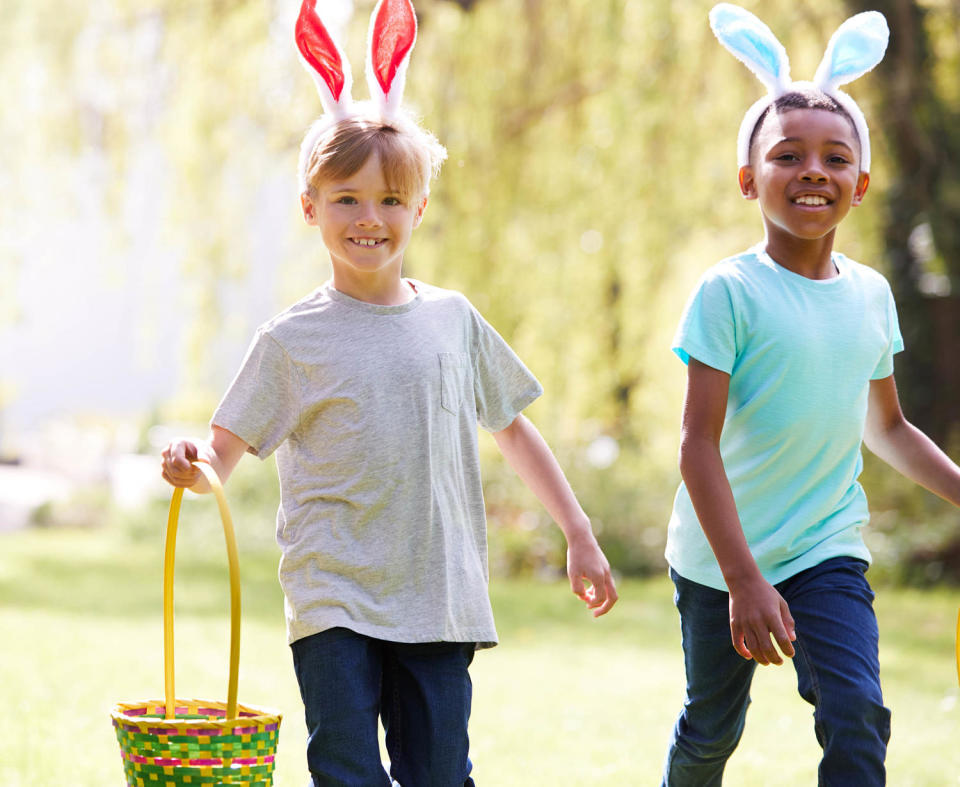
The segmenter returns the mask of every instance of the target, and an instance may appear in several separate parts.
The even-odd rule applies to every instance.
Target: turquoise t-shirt
[[[686,306],[672,348],[686,364],[692,358],[731,375],[720,449],[747,541],[766,580],[775,584],[835,556],[849,556],[871,560],[860,531],[869,518],[866,496],[857,480],[862,468],[861,448],[871,379],[881,379],[893,374],[893,355],[904,348],[889,284],[881,274],[838,253],[832,254],[839,276],[824,280],[810,280],[777,264],[759,246],[717,264],[704,274]],[[725,591],[727,587],[698,520],[684,484],[680,483],[669,526],[666,555],[669,564],[686,579]]]

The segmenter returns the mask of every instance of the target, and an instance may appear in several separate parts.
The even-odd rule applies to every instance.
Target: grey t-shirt
[[[327,284],[259,328],[238,373],[211,420],[237,435],[262,459],[276,450],[281,493],[276,536],[282,551],[279,574],[284,592],[289,642],[338,626],[375,638],[400,642],[458,641],[492,645],[497,641],[488,594],[486,527],[479,466],[477,423],[492,432],[505,428],[543,391],[538,382],[504,341],[461,294],[411,281],[416,293],[412,301],[398,306],[374,305],[351,298]]]

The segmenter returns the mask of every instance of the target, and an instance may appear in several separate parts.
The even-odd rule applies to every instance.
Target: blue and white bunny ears
[[[303,0],[295,28],[295,40],[304,66],[314,79],[325,113],[309,130],[302,143],[298,170],[301,190],[306,190],[306,171],[310,156],[319,137],[334,124],[348,117],[373,114],[385,121],[399,121],[408,63],[417,35],[417,21],[411,0],[379,0],[371,16],[366,61],[366,76],[372,102],[354,105],[351,95],[352,71],[346,56],[323,24],[316,0]]]
[[[767,25],[750,12],[729,3],[719,3],[709,13],[711,28],[720,42],[750,69],[767,88],[768,93],[750,107],[743,120],[738,135],[738,167],[748,165],[750,138],[758,120],[767,108],[781,96],[794,89],[813,86],[832,98],[848,113],[854,123],[861,146],[861,171],[869,172],[871,162],[869,132],[865,117],[854,100],[838,88],[869,72],[883,59],[890,33],[884,16],[876,11],[863,12],[847,19],[833,34],[812,83],[791,81],[789,61],[785,50]]]

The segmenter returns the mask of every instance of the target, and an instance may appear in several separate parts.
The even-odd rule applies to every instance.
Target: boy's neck
[[[839,273],[832,259],[833,242],[835,233],[835,229],[818,239],[804,239],[782,233],[772,233],[768,231],[765,243],[765,251],[776,263],[790,271],[806,278],[817,280],[835,278]]]
[[[412,283],[398,276],[382,277],[369,277],[350,276],[340,272],[334,267],[332,281],[334,289],[356,300],[376,305],[394,306],[403,305],[411,301],[416,295],[416,291]]]

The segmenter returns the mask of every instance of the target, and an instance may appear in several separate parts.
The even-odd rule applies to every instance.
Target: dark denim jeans
[[[304,704],[308,731],[307,761],[315,786],[388,787],[392,778],[403,787],[456,787],[471,785],[467,727],[471,707],[472,685],[468,671],[476,646],[472,643],[403,644],[372,639],[338,627],[292,643],[293,660]],[[389,778],[381,761],[378,739],[378,718],[382,720],[390,763]]]
[[[775,586],[794,616],[797,636],[794,661],[800,695],[814,707],[814,729],[824,753],[819,768],[819,785],[868,787],[885,784],[885,753],[890,731],[890,712],[883,704],[879,679],[878,630],[872,603],[874,595],[865,577],[866,562],[843,557],[826,561]],[[743,731],[755,661],[746,661],[733,650],[729,626],[728,594],[684,579],[671,570],[676,589],[675,602],[680,613],[687,682],[685,706],[676,724],[664,768],[663,784],[669,787],[706,787],[721,784],[724,767]]]

